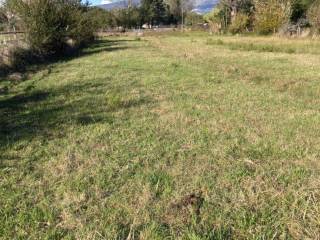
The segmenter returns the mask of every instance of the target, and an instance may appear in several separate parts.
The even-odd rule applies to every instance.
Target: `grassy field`
[[[13,85],[3,80],[0,85],[9,87],[8,92],[0,94],[0,239],[9,239],[176,239],[202,240],[209,239],[320,239],[320,128],[320,42],[312,40],[292,40],[256,37],[215,37],[202,34],[173,34],[138,38],[114,37],[99,41],[76,58],[55,63],[30,74],[28,80]]]

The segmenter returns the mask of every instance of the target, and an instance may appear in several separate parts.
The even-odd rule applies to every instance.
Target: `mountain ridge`
[[[192,11],[200,14],[204,14],[211,11],[214,6],[216,6],[219,1],[220,0],[199,0],[194,3],[194,7]],[[118,9],[122,9],[127,7],[128,5],[128,0],[119,0],[121,1],[112,2],[110,3],[97,5],[97,7],[107,10]],[[132,5],[135,6],[139,6],[141,1],[142,0],[132,0]]]

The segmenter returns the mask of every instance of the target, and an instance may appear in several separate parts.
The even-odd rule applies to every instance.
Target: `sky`
[[[118,0],[89,0],[89,1],[92,5],[107,4],[112,2],[116,2]]]

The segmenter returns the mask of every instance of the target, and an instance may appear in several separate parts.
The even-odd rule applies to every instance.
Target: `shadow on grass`
[[[99,39],[101,40],[96,40],[91,44],[87,47],[68,55],[61,58],[59,58],[55,61],[64,60],[71,60],[75,58],[83,57],[98,53],[105,52],[111,52],[116,51],[125,50],[133,47],[126,46],[124,43],[137,41],[138,40],[122,39],[113,40],[105,39]]]
[[[33,87],[13,96],[3,96],[0,100],[0,168],[5,167],[6,163],[14,157],[8,155],[7,149],[19,142],[24,145],[36,138],[43,143],[49,140],[65,137],[67,130],[76,127],[85,127],[92,124],[112,124],[114,121],[114,113],[118,111],[126,111],[136,107],[151,103],[151,99],[143,95],[128,99],[124,94],[125,90],[125,86],[122,88],[112,89],[112,84],[104,79],[95,79],[93,82],[89,80],[83,84],[75,83],[51,89],[48,91],[37,91]],[[103,51],[113,51],[109,48],[124,49],[126,47],[118,46],[116,41],[99,41],[96,46],[86,49],[82,56],[88,55]],[[14,159],[19,159],[19,156],[15,156]],[[111,97],[108,95],[111,91]]]
[[[28,72],[33,73],[45,68],[49,65],[61,61],[67,61],[71,60],[75,58],[83,57],[102,52],[109,52],[123,50],[130,48],[124,44],[127,42],[136,41],[138,40],[116,39],[117,40],[100,39],[93,42],[87,47],[65,53],[63,56],[59,55],[52,55],[45,57],[34,56],[30,52],[26,51],[20,54],[25,56],[19,56],[21,61],[16,67],[10,68],[5,65],[0,63],[0,81],[9,81],[8,77],[12,72],[18,72],[24,74]]]
[[[107,90],[109,85],[93,83],[87,83],[80,85],[67,85],[53,90],[49,92],[43,92],[35,91],[18,95],[4,100],[0,100],[0,168],[3,168],[11,157],[7,155],[3,155],[6,150],[19,141],[23,146],[35,138],[44,143],[49,140],[63,138],[69,130],[79,127],[85,127],[92,124],[111,124],[115,121],[114,113],[118,111],[125,111],[153,102],[148,97],[142,96],[126,100],[120,97],[116,97],[117,101],[107,101],[106,92],[101,90]],[[93,95],[93,89],[100,89],[94,93]]]

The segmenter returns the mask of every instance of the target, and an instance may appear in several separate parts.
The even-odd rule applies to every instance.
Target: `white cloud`
[[[108,4],[112,3],[112,0],[101,0],[101,4]]]

